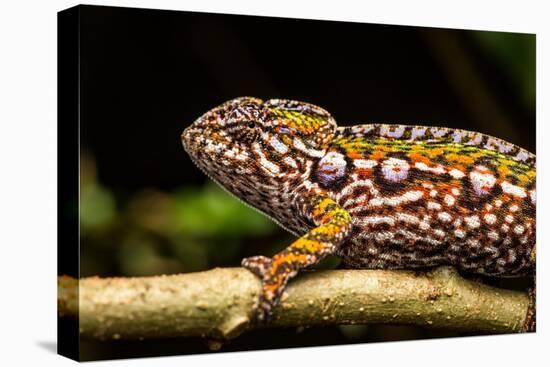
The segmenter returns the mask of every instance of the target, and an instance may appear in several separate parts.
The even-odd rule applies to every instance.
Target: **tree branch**
[[[521,292],[499,289],[461,278],[452,268],[445,267],[423,274],[405,271],[359,270],[338,270],[303,273],[290,283],[268,327],[290,327],[320,325],[378,323],[406,324],[482,333],[507,333],[520,331],[525,320],[528,303],[528,296]],[[259,280],[247,270],[240,268],[218,268],[203,272],[165,276],[130,278],[84,278],[79,281],[69,277],[58,277],[58,306],[60,317],[79,316],[80,333],[84,337],[103,339],[137,339],[163,337],[200,336],[218,340],[233,338],[252,326],[255,303],[261,287]]]

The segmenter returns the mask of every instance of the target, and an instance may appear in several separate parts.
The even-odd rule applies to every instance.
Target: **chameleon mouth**
[[[182,144],[184,149],[193,160],[201,159],[204,153],[203,141],[201,131],[194,127],[194,124],[188,127],[182,132],[181,137]]]
[[[184,130],[181,135],[181,140],[184,148],[187,153],[189,154],[191,153],[192,137],[192,126],[190,126],[185,129]]]

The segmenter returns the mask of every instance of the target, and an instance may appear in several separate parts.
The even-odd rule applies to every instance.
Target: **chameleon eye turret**
[[[536,209],[536,156],[526,150],[500,139],[475,132],[439,127],[375,124],[339,127],[328,111],[309,103],[277,99],[265,101],[251,97],[242,97],[227,102],[206,113],[185,130],[182,136],[184,147],[196,164],[217,183],[297,236],[297,240],[272,257],[257,256],[243,260],[242,264],[262,280],[262,293],[258,300],[258,322],[268,320],[288,281],[302,269],[318,262],[328,254],[336,254],[349,268],[416,269],[449,264],[463,271],[495,277],[535,275]],[[531,301],[525,330],[535,330],[535,291],[530,291]]]

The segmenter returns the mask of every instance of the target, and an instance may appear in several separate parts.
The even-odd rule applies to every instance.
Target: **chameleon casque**
[[[496,277],[528,275],[535,273],[536,195],[535,155],[508,142],[476,132],[438,127],[374,124],[339,127],[328,111],[308,103],[279,99],[264,101],[251,97],[241,97],[229,101],[205,113],[182,133],[183,146],[196,164],[212,179],[234,195],[271,218],[299,238],[272,258],[257,256],[244,259],[241,264],[262,279],[262,293],[259,298],[257,320],[266,322],[279,299],[288,281],[302,269],[318,262],[328,254],[338,255],[347,268],[415,269],[441,265],[451,265],[462,271]],[[524,331],[535,330],[535,289],[530,291],[530,304]]]

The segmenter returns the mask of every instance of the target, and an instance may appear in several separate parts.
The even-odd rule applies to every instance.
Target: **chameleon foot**
[[[279,277],[275,277],[271,275],[272,263],[272,259],[262,256],[254,256],[242,260],[242,266],[246,268],[262,280],[262,290],[258,299],[255,322],[259,324],[264,324],[268,323],[272,315],[274,308],[278,302],[279,298],[279,289],[282,290],[282,288],[278,288],[276,283],[278,283]]]
[[[263,256],[256,256],[243,259],[241,265],[246,268],[252,272],[261,279],[264,279],[265,274],[267,274],[272,262],[270,258]]]

